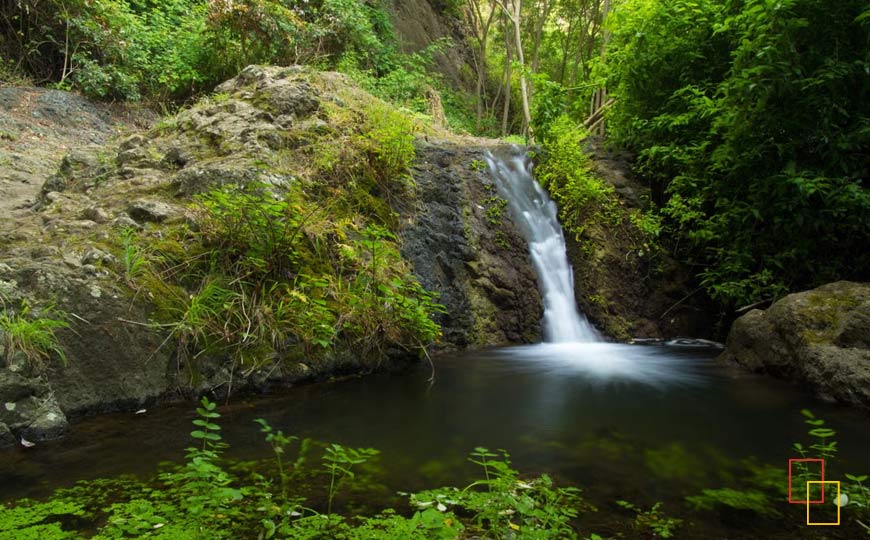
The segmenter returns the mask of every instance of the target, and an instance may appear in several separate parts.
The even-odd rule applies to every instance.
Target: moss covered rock
[[[802,383],[821,397],[870,409],[870,284],[842,281],[825,285],[816,289],[786,296],[764,311],[753,310],[736,320],[728,337],[726,349],[720,358],[722,362],[733,363],[754,371]]]

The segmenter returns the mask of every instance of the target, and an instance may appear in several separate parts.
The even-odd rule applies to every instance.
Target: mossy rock
[[[749,369],[800,382],[819,395],[845,403],[870,408],[870,284],[842,281],[825,285],[813,290],[789,295],[776,302],[766,311],[752,310],[734,323],[728,338],[727,347],[721,358],[725,362],[735,363]]]

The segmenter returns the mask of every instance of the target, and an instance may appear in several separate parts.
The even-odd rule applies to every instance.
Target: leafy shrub
[[[867,126],[866,74],[870,66],[866,53],[866,3],[859,0],[839,1],[834,8],[818,0],[761,1],[683,0],[672,2],[637,0],[621,4],[614,10],[613,37],[608,53],[609,85],[617,101],[609,122],[614,140],[638,153],[638,168],[652,184],[655,198],[662,204],[668,230],[681,240],[683,258],[701,267],[700,278],[708,293],[724,305],[745,304],[838,279],[866,279],[870,261],[865,248],[870,217],[870,192],[866,190],[868,133]]]
[[[235,74],[244,66],[253,63],[287,64],[310,63],[327,67],[334,66],[342,55],[354,53],[362,69],[369,69],[385,64],[384,58],[395,54],[393,30],[383,7],[350,0],[319,0],[311,2],[276,0],[169,0],[162,2],[143,2],[136,0],[26,0],[2,5],[0,55],[15,59],[21,68],[41,82],[53,82],[65,87],[75,87],[89,95],[102,98],[180,100],[212,87]]]
[[[548,137],[543,141],[543,151],[541,162],[536,171],[536,177],[547,190],[559,207],[560,218],[564,227],[580,239],[590,226],[603,225],[608,227],[612,234],[623,235],[628,248],[634,250],[642,258],[657,255],[661,249],[658,240],[661,230],[660,219],[654,211],[628,210],[622,205],[613,187],[593,173],[591,159],[584,151],[587,132],[566,115],[562,115],[550,124],[546,132]]]
[[[583,152],[583,144],[587,134],[567,116],[562,116],[550,126],[549,137],[545,141],[543,159],[537,170],[536,177],[549,192],[560,207],[560,214],[565,225],[576,234],[582,233],[582,224],[586,221],[593,221],[606,215],[609,209],[616,203],[613,188],[594,175],[591,169],[590,158]]]

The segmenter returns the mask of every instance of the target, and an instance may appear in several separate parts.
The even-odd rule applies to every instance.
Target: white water
[[[573,272],[567,258],[564,235],[558,220],[556,205],[532,176],[532,165],[523,153],[518,152],[509,159],[500,159],[488,154],[486,158],[491,172],[495,179],[500,193],[508,202],[512,216],[529,244],[531,258],[537,273],[544,309],[543,325],[545,341],[553,343],[593,342],[601,340],[601,336],[578,310],[575,303]]]

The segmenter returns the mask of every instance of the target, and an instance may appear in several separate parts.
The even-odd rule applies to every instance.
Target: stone
[[[69,426],[68,421],[56,402],[52,401],[44,405],[39,415],[19,431],[20,436],[28,440],[35,442],[53,440],[63,437],[67,431]]]
[[[50,193],[61,192],[67,190],[67,181],[62,177],[58,175],[51,175],[46,181],[43,185],[42,189],[42,193],[46,195]]]
[[[178,189],[178,196],[190,196],[208,191],[212,189],[226,185],[234,185],[243,186],[255,180],[259,176],[256,170],[241,168],[235,168],[226,164],[218,166],[192,166],[184,169],[175,176],[173,183]]]
[[[725,351],[719,361],[738,365],[750,370],[797,382],[807,387],[817,395],[843,403],[870,409],[870,284],[844,281],[839,281],[811,290],[789,295],[777,301],[765,311],[752,310],[735,321],[728,336]]]
[[[89,220],[72,220],[74,221],[63,222],[61,226],[72,229],[87,230],[92,230],[97,227],[97,223],[93,221]]]
[[[175,210],[169,204],[158,201],[140,199],[130,204],[127,209],[128,215],[138,222],[148,222],[161,223],[176,215]]]
[[[144,227],[140,224],[129,216],[124,214],[112,220],[111,224],[114,228],[119,229],[134,228],[132,229],[140,230]]]
[[[65,156],[62,160],[59,169],[59,175],[67,179],[71,179],[84,172],[97,167],[98,161],[95,155],[91,152],[83,150],[74,150]]]
[[[107,265],[116,263],[117,259],[112,255],[96,248],[87,248],[80,261],[82,265],[94,265],[98,263]]]
[[[13,446],[17,444],[18,440],[5,423],[0,423],[0,448],[5,448]]]
[[[180,146],[173,146],[165,153],[163,161],[168,164],[177,167],[184,167],[193,160],[191,152]]]
[[[82,215],[83,218],[94,222],[100,224],[106,223],[111,219],[107,211],[100,207],[95,205],[92,205],[85,209]]]
[[[119,145],[119,151],[122,152],[137,148],[143,145],[146,141],[145,137],[140,134],[134,134],[122,140]]]
[[[118,153],[115,160],[116,164],[120,167],[130,163],[140,162],[147,159],[147,153],[141,148],[132,148]]]
[[[32,366],[30,361],[22,351],[18,350],[11,353],[7,350],[6,364],[6,368],[9,372],[18,374],[24,377],[28,377],[32,372]]]
[[[44,394],[47,390],[45,383],[38,379],[29,379],[18,373],[8,370],[0,370],[0,403],[15,403],[31,396]]]
[[[417,150],[418,159],[412,171],[420,203],[419,210],[406,224],[401,234],[403,240],[402,255],[412,263],[414,272],[424,287],[439,294],[439,302],[447,308],[447,314],[434,317],[442,327],[445,345],[455,347],[501,345],[536,341],[540,337],[542,308],[537,279],[530,260],[528,246],[517,228],[507,217],[498,226],[490,222],[485,211],[476,208],[476,204],[490,196],[479,178],[484,175],[468,166],[475,160],[483,161],[485,150],[498,151],[498,147],[464,147],[440,142],[436,144],[421,144]],[[510,146],[500,149],[509,153]]]

